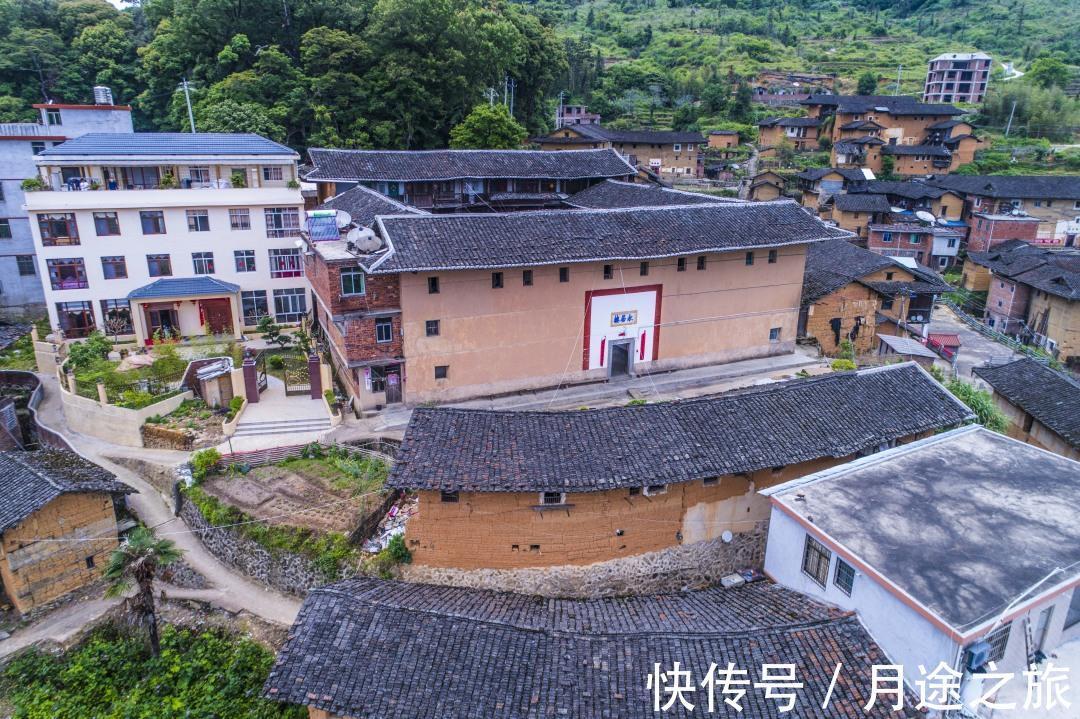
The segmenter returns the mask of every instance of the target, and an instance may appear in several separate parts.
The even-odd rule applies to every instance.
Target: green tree
[[[152,654],[157,657],[161,650],[158,632],[153,583],[159,569],[167,567],[181,559],[182,554],[171,541],[156,538],[150,530],[143,527],[138,527],[131,531],[118,548],[112,554],[102,576],[110,583],[105,596],[119,597],[135,586],[136,592],[132,600],[133,607],[142,617],[147,626]]]
[[[728,112],[728,117],[735,122],[743,123],[747,123],[751,121],[753,117],[752,100],[752,92],[748,84],[744,82],[740,82],[730,105]]]
[[[527,130],[511,116],[508,109],[501,104],[483,105],[476,106],[462,122],[452,128],[450,135],[450,146],[455,149],[519,149],[527,136]]]
[[[1039,57],[1031,65],[1026,77],[1027,80],[1043,88],[1054,87],[1065,87],[1069,82],[1073,73],[1069,66],[1063,61],[1061,57],[1055,54]]]
[[[201,105],[196,116],[197,127],[201,132],[246,133],[255,133],[280,142],[285,139],[285,129],[271,118],[269,110],[261,104],[253,103],[242,103],[231,100],[226,100],[219,103]]]
[[[980,389],[959,379],[952,379],[946,383],[947,389],[971,409],[975,413],[978,423],[995,432],[1004,433],[1009,425],[1006,417],[994,402],[989,392]]]
[[[880,179],[887,181],[896,179],[895,170],[895,158],[891,155],[883,155],[880,175]]]
[[[873,95],[877,92],[878,80],[877,75],[871,71],[866,71],[858,76],[856,95]]]

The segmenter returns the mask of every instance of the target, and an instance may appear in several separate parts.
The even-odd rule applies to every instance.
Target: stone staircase
[[[242,420],[238,425],[234,437],[279,434],[295,434],[327,431],[332,428],[329,417],[320,418],[304,418],[269,421],[246,422]]]

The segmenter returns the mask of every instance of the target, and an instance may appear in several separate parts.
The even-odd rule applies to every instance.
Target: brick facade
[[[986,306],[988,317],[988,323],[998,331],[1009,334],[1013,334],[1022,330],[1022,322],[1026,317],[1030,295],[1030,286],[1017,283],[1007,278],[997,276],[992,278],[989,284]]]
[[[112,551],[118,546],[116,518],[112,497],[104,492],[62,495],[45,505],[14,527],[4,532],[0,546],[0,577],[7,597],[19,612],[24,613],[56,599],[98,579]],[[95,538],[91,541],[42,541],[60,539],[80,539]]]
[[[1008,240],[1017,239],[1032,243],[1036,242],[1040,221],[1036,218],[999,216],[982,213],[974,213],[969,220],[970,229],[967,244],[967,252],[984,252]]]
[[[871,227],[868,232],[867,243],[867,248],[880,254],[898,257],[909,257],[926,266],[930,266],[933,250],[933,241],[934,237],[929,227],[904,226],[882,227]],[[912,241],[914,237],[918,242]]]

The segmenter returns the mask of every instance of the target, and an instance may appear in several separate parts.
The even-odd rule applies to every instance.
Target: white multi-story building
[[[924,90],[923,103],[981,103],[985,99],[991,68],[991,57],[985,53],[976,52],[972,53],[947,53],[938,56],[929,61]]]
[[[94,89],[99,104],[90,105],[49,103],[33,105],[40,115],[40,122],[0,123],[0,316],[11,318],[38,315],[45,305],[42,283],[38,274],[33,237],[24,204],[23,180],[37,175],[35,156],[60,143],[89,132],[133,133],[130,106],[112,104],[111,93],[104,87]]]
[[[253,134],[91,133],[44,151],[36,157],[39,172],[49,189],[27,193],[26,200],[50,322],[68,338],[85,336],[95,328],[145,343],[157,336],[197,336],[209,332],[237,337],[269,313],[282,323],[296,323],[307,313],[307,288],[298,241],[304,204],[296,175],[298,154],[287,147]]]

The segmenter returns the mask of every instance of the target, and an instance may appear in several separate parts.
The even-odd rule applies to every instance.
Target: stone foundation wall
[[[584,565],[495,570],[491,569],[468,570],[412,565],[403,566],[406,581],[531,594],[549,597],[590,598],[675,592],[701,588],[716,583],[724,576],[743,569],[763,567],[769,521],[759,521],[751,531],[736,533],[729,544],[717,539],[676,546],[632,557]]]
[[[187,451],[192,451],[194,437],[186,432],[148,424],[144,424],[141,429],[144,448],[154,448]]]

